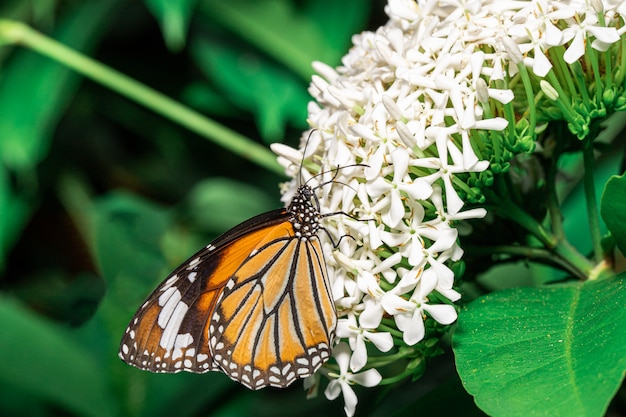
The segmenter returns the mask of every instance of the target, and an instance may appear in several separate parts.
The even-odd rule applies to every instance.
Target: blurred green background
[[[3,44],[0,53],[0,416],[129,416],[342,415],[342,401],[329,402],[322,395],[307,402],[300,383],[287,390],[247,391],[219,373],[155,375],[124,365],[117,357],[118,342],[128,321],[143,299],[174,267],[215,236],[248,217],[280,206],[278,183],[286,179],[229,152],[51,60],[23,47]],[[343,1],[98,0],[82,1],[32,0],[3,0],[0,4],[0,18],[24,22],[43,33],[150,86],[259,143],[285,142],[295,145],[306,126],[307,87],[313,59],[337,65],[349,47],[352,34],[384,23],[383,2]],[[359,412],[373,412],[364,397]]]
[[[214,237],[248,217],[280,206],[278,184],[286,179],[226,150],[47,58],[20,46],[0,43],[0,416],[274,416],[343,415],[343,400],[327,401],[322,394],[307,401],[300,382],[285,390],[248,391],[219,373],[155,375],[124,365],[116,355],[123,330],[143,299],[171,270]],[[385,24],[384,1],[284,0],[89,0],[3,0],[0,4],[0,18],[24,22],[43,33],[162,92],[260,144],[283,142],[295,145],[306,125],[311,60],[321,60],[335,67],[349,48],[351,35]],[[454,380],[437,392],[427,383],[360,391],[357,415],[387,416],[398,413],[412,416],[419,393],[434,392],[420,405],[422,411],[460,407],[468,415],[471,401]],[[454,374],[449,356],[435,370],[443,381]],[[451,389],[462,397],[442,404],[440,393]]]

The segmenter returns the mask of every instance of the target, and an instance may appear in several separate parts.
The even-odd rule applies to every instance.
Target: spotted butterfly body
[[[330,356],[337,319],[319,237],[321,215],[313,203],[314,195],[310,186],[302,185],[297,191],[288,208],[275,210],[255,217],[235,227],[219,237],[180,266],[153,291],[131,320],[122,339],[119,355],[125,362],[138,368],[154,372],[173,372],[186,371],[198,373],[220,370],[236,381],[253,390],[268,386],[286,387],[298,379],[312,375]]]

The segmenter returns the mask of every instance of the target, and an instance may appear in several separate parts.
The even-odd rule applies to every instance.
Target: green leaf
[[[324,37],[321,29],[309,19],[295,10],[293,2],[288,0],[232,0],[228,1],[216,0],[208,0],[202,3],[204,12],[217,22],[221,24],[297,73],[304,80],[308,81],[313,72],[311,62],[315,60],[330,62],[335,55],[324,42],[320,42]]]
[[[53,133],[68,103],[72,98],[80,80],[78,75],[59,64],[27,50],[17,50],[11,58],[3,65],[0,80],[0,157],[0,240],[0,270],[2,270],[7,252],[11,249],[36,206],[38,188],[35,167],[47,155]],[[79,50],[87,50],[109,20],[106,16],[110,10],[118,2],[107,0],[80,3],[59,19],[53,37]],[[10,180],[13,175],[16,181]]]
[[[170,217],[166,210],[139,198],[135,196],[119,193],[112,193],[95,202],[95,249],[96,257],[106,281],[111,284],[121,275],[128,278],[127,287],[132,287],[134,282],[139,281],[147,282],[147,285],[157,284],[164,271],[164,261],[160,246],[161,240],[171,221]]]
[[[626,321],[626,274],[613,279],[541,288],[517,288],[493,293],[475,300],[461,311],[453,340],[457,369],[466,388],[475,398],[476,404],[490,416],[602,416],[623,379],[626,368],[626,333],[623,328]]]
[[[626,254],[626,175],[614,176],[607,182],[602,196],[601,205],[601,215],[609,230],[615,239],[618,247],[623,254]]]
[[[28,311],[12,299],[0,297],[0,326],[2,333],[0,340],[0,380],[4,385],[3,390],[27,391],[34,398],[42,398],[50,402],[63,406],[79,415],[99,417],[117,415],[114,402],[103,377],[104,371],[89,353],[74,342],[71,334],[59,327],[43,320]]]
[[[262,56],[251,52],[244,53],[240,50],[229,47],[229,45],[206,39],[195,39],[191,45],[191,52],[198,65],[208,78],[221,88],[230,101],[240,108],[254,113],[261,134],[267,142],[279,141],[283,138],[286,123],[290,121],[300,128],[305,128],[307,105],[310,98],[306,92],[305,84],[291,73]]]
[[[194,224],[205,231],[222,233],[226,230],[251,217],[278,207],[277,203],[272,200],[264,191],[250,185],[226,178],[211,178],[197,184],[191,191],[188,197],[188,210]]]
[[[582,253],[589,253],[593,248],[589,226],[589,214],[587,210],[587,198],[583,179],[584,171],[581,153],[563,154],[559,160],[559,170],[562,170],[563,176],[558,175],[557,186],[559,190],[559,201],[563,201],[561,209],[563,220],[563,228],[569,242]],[[619,151],[603,155],[594,168],[593,178],[596,190],[602,190],[615,172],[619,172],[622,159]],[[606,233],[605,225],[601,224],[601,234]],[[601,204],[601,199],[597,198],[598,204]]]
[[[305,12],[309,19],[318,25],[324,38],[324,44],[327,50],[324,57],[326,63],[332,66],[339,64],[342,56],[346,54],[351,45],[351,40],[353,35],[360,32],[365,29],[372,5],[372,2],[365,2],[361,0],[326,1],[314,0],[308,0]],[[321,57],[315,57],[316,60],[321,60]]]
[[[5,260],[8,253],[19,236],[23,226],[27,221],[33,209],[29,204],[29,200],[20,195],[17,195],[12,189],[9,177],[9,173],[0,166],[0,214],[0,246],[0,272],[4,269]]]
[[[184,47],[190,19],[196,4],[196,0],[144,0],[147,7],[152,13],[160,24],[165,42],[171,51],[179,51]]]
[[[48,151],[50,140],[58,122],[78,86],[80,78],[77,74],[58,63],[27,50],[19,50],[3,68],[0,82],[0,159],[6,167],[18,170],[31,168],[45,157]],[[93,47],[94,40],[108,23],[107,17],[111,8],[116,5],[116,1],[102,0],[80,3],[72,12],[61,18],[52,37],[78,50],[85,51]]]

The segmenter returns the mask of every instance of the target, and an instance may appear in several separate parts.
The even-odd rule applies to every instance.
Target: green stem
[[[283,170],[277,162],[274,154],[265,147],[235,132],[147,86],[117,71],[79,53],[19,22],[7,20],[0,20],[0,43],[20,44],[58,62],[140,104],[234,153],[276,173],[283,174]]]
[[[571,98],[563,89],[554,71],[550,71],[547,75],[548,80],[550,81],[550,85],[557,91],[559,98],[555,103],[560,108],[563,113],[565,120],[571,122],[575,120],[578,115],[572,107],[571,104]]]
[[[595,265],[579,252],[565,239],[560,239],[554,249],[554,253],[556,254],[568,263],[575,271],[579,272],[574,274],[584,280],[588,279],[592,275]]]
[[[604,66],[605,89],[612,89],[613,87],[612,82],[613,84],[613,74],[611,54],[610,51],[613,50],[614,46],[611,46],[608,50],[601,53]],[[597,13],[599,23],[606,28],[606,22],[604,18],[604,13]]]
[[[589,42],[586,47],[586,56],[587,56],[592,68],[592,73],[594,78],[594,82],[593,84],[595,88],[596,101],[597,103],[601,102],[602,98],[602,94],[605,88],[603,85],[602,75],[600,71],[598,58],[596,50],[592,48]]]
[[[557,239],[565,239],[565,233],[563,228],[562,215],[558,200],[558,196],[556,188],[556,172],[557,170],[556,163],[550,163],[550,165],[547,169],[546,177],[546,182],[548,190],[547,197],[548,195],[547,203],[547,207],[549,215],[551,228],[553,233]],[[550,162],[555,161],[552,158]]]
[[[587,278],[567,260],[554,256],[554,252],[543,248],[518,245],[479,246],[466,245],[464,248],[467,252],[476,255],[496,255],[500,254],[509,256],[500,262],[509,262],[522,260],[560,268],[582,279]]]
[[[531,80],[526,67],[522,62],[518,66],[524,89],[526,96],[526,101],[528,105],[528,109],[525,113],[525,115],[529,121],[529,134],[533,137],[535,137],[536,119],[537,121],[536,113],[533,88]],[[513,118],[508,120],[514,120]]]
[[[565,49],[562,45],[557,47],[551,48],[549,49],[550,59],[554,66],[553,72],[558,75],[562,82],[565,82],[568,92],[568,96],[575,96],[577,91],[573,80],[570,73],[569,67],[562,58],[565,51]]]
[[[407,377],[412,375],[413,374],[413,370],[406,370],[401,373],[397,375],[390,377],[382,379],[380,383],[378,384],[381,386],[393,384],[400,381],[404,380]]]
[[[567,269],[575,275],[583,279],[588,278],[594,266],[588,259],[581,254],[564,239],[558,239],[541,225],[538,221],[531,216],[509,199],[500,199],[496,205],[496,209],[501,216],[511,219],[523,227],[541,242],[544,247],[563,259],[559,263],[564,262],[571,266]]]
[[[598,262],[602,261],[603,253],[601,243],[600,221],[593,175],[594,169],[593,141],[590,136],[583,142],[584,179],[584,185],[591,237],[594,255],[594,259]]]
[[[503,198],[498,201],[495,208],[502,217],[508,218],[520,225],[540,241],[546,248],[551,249],[557,245],[556,239],[535,219],[508,198]]]

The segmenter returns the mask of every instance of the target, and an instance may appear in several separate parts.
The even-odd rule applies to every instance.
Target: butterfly
[[[253,390],[269,386],[285,387],[297,380],[313,375],[331,355],[337,317],[322,249],[318,234],[322,230],[319,203],[311,186],[304,184],[299,187],[288,207],[261,214],[242,223],[220,236],[173,271],[148,297],[132,318],[122,338],[119,355],[123,361],[142,370],[170,373],[185,371],[200,373],[211,371],[222,371],[232,379]]]

